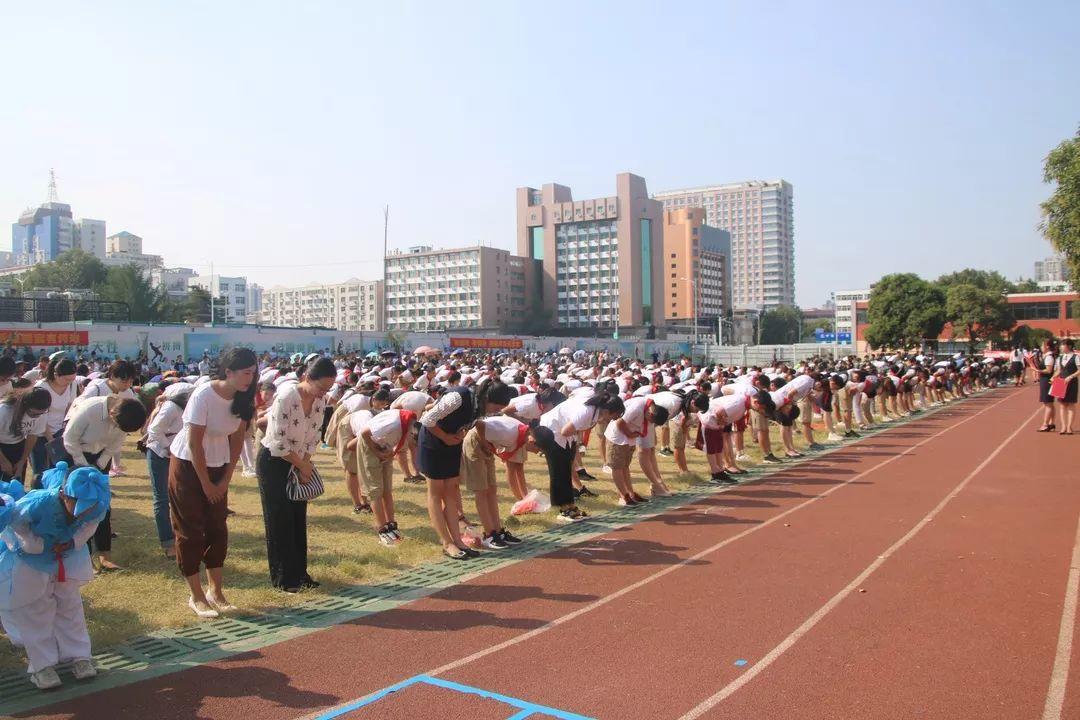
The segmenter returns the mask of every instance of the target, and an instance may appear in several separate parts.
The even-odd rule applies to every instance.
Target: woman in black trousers
[[[337,371],[332,361],[327,358],[320,358],[310,363],[298,382],[286,384],[276,393],[256,463],[256,470],[262,503],[271,585],[292,594],[319,585],[307,572],[307,502],[290,500],[286,489],[290,472],[295,468],[302,484],[312,480],[314,468],[312,458],[319,444],[326,394],[333,384]]]

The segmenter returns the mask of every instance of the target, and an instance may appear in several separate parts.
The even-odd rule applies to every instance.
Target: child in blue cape
[[[62,684],[54,666],[71,660],[75,678],[82,680],[96,676],[80,591],[81,586],[93,578],[93,569],[86,543],[109,508],[110,496],[108,477],[93,467],[80,467],[69,474],[66,463],[60,463],[42,476],[43,489],[27,493],[5,512],[7,502],[0,511],[7,525],[0,536],[0,619],[12,641],[23,646],[28,656],[30,680],[42,691]]]

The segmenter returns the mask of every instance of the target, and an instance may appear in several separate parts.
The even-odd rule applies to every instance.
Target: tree
[[[1010,343],[1013,347],[1033,348],[1040,347],[1045,340],[1053,339],[1053,333],[1048,330],[1041,328],[1033,328],[1025,324],[1022,324],[1015,328],[1011,334]]]
[[[203,323],[210,323],[211,298],[209,292],[204,288],[197,286],[190,286],[188,296],[183,306],[182,316],[184,321],[188,322]],[[219,315],[215,311],[215,316]]]
[[[968,268],[939,277],[936,283],[946,291],[952,286],[964,284],[971,285],[983,290],[994,291],[1000,294],[1004,292],[1016,292],[1016,286],[997,271],[987,271]]]
[[[963,335],[968,337],[970,350],[974,351],[976,344],[981,341],[999,336],[1009,331],[1015,322],[1013,314],[1005,297],[994,289],[983,289],[971,284],[956,284],[948,288],[945,313],[947,321],[951,323],[954,336]]]
[[[1070,279],[1075,286],[1080,286],[1080,128],[1075,136],[1064,141],[1049,153],[1044,163],[1044,182],[1057,184],[1049,199],[1041,204],[1043,219],[1040,226],[1044,235],[1058,251],[1065,255],[1069,268]]]
[[[797,307],[781,306],[764,312],[761,317],[760,338],[760,344],[792,344],[799,341],[800,326],[802,319],[801,311]]]
[[[165,293],[154,288],[138,266],[133,263],[124,266],[109,268],[104,282],[99,289],[99,294],[103,300],[107,300],[128,303],[131,321],[154,321],[159,319],[165,300]]]
[[[90,289],[97,290],[106,280],[108,268],[96,257],[80,249],[74,249],[61,254],[53,262],[37,264],[20,279],[20,288],[24,290],[39,288],[57,288],[61,290],[80,289]]]
[[[818,318],[805,323],[803,328],[801,340],[813,342],[815,338],[815,331],[819,329],[826,331],[831,331],[834,324],[834,318]]]
[[[940,288],[911,273],[885,275],[874,287],[868,305],[868,326],[865,336],[868,343],[875,348],[887,347],[904,348],[920,343],[925,339],[937,339],[945,323],[945,296]]]
[[[1041,289],[1035,280],[1028,278],[1016,283],[1014,292],[1019,293],[1031,293],[1040,292]]]

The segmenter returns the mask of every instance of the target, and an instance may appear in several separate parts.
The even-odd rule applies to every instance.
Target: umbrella
[[[374,359],[379,357],[379,353],[378,352],[373,350],[368,353],[367,353],[365,357],[370,359]]]
[[[395,357],[399,354],[398,353],[392,350],[381,351],[380,355],[384,357]]]
[[[441,350],[428,346],[424,345],[419,347],[414,350],[414,355],[420,355],[441,354]]]
[[[562,355],[569,355],[573,352],[572,351],[569,347],[563,347],[563,348],[559,350],[559,354]]]
[[[451,356],[456,356],[464,354],[467,351],[463,348],[458,348],[451,352]]]

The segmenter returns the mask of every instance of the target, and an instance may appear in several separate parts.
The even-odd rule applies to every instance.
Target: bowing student
[[[348,442],[348,449],[356,458],[355,464],[363,483],[364,491],[370,499],[375,530],[380,542],[386,546],[394,546],[403,539],[395,516],[392,481],[394,457],[416,443],[415,427],[416,413],[406,409],[386,409],[374,415],[369,410],[357,410],[348,417],[353,433]]]
[[[36,447],[41,443],[46,431],[46,415],[50,406],[50,394],[39,387],[27,393],[19,395],[12,394],[5,397],[0,403],[0,481],[10,481],[22,478],[28,461]]]
[[[56,459],[49,457],[49,444],[62,430],[68,410],[79,393],[76,383],[76,365],[62,351],[53,355],[46,370],[45,376],[35,384],[35,388],[41,388],[47,391],[51,398],[51,403],[45,417],[45,431],[41,441],[34,445],[31,460],[34,472],[38,477],[55,464]]]

